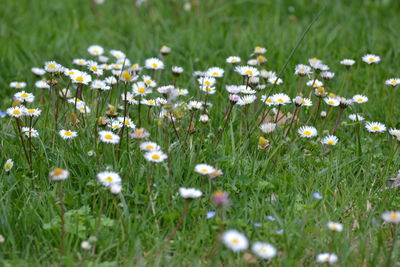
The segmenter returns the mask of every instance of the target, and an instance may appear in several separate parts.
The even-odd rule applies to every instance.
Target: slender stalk
[[[59,199],[60,213],[61,229],[61,233],[60,252],[61,256],[64,256],[65,252],[65,215],[64,200],[64,196],[62,188],[62,182],[58,182],[57,186],[58,188]]]
[[[21,128],[20,122],[18,118],[16,118],[18,132],[20,139],[24,152],[26,158],[29,166],[30,166],[31,171],[32,169],[32,165],[31,163],[26,149],[25,144],[22,133]]]
[[[170,119],[172,124],[175,135],[178,140],[180,139],[179,136],[179,135],[176,128],[175,124],[174,119],[172,116],[172,112],[170,112],[169,115],[170,115]]]
[[[338,116],[336,120],[335,124],[332,130],[331,134],[334,135],[340,122],[344,109],[342,108],[341,107],[338,113]]]

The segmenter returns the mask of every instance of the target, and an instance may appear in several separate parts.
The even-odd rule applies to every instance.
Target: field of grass
[[[369,133],[365,127],[366,122],[381,122],[389,128],[400,128],[399,87],[385,85],[386,79],[400,77],[400,36],[398,32],[400,4],[397,0],[366,1],[256,0],[148,0],[138,7],[133,0],[107,0],[101,6],[82,0],[57,1],[47,0],[0,0],[0,111],[20,105],[14,101],[14,94],[22,90],[9,87],[12,81],[27,82],[24,90],[35,95],[34,102],[21,104],[41,110],[41,115],[31,120],[40,137],[19,136],[20,126],[30,126],[30,118],[0,117],[0,165],[12,158],[14,165],[12,170],[0,169],[0,234],[4,239],[0,246],[0,266],[266,266],[317,266],[317,255],[325,252],[337,254],[337,266],[397,266],[400,261],[398,226],[382,220],[383,212],[400,210],[400,199],[397,188],[388,189],[388,179],[396,176],[399,169],[399,139],[388,133]],[[155,88],[175,83],[177,88],[186,88],[190,92],[162,106],[129,105],[120,98],[135,83],[119,81],[110,91],[102,92],[74,82],[67,76],[46,74],[39,78],[32,73],[31,67],[43,68],[46,61],[55,61],[65,67],[79,69],[97,77],[86,68],[71,64],[75,58],[99,60],[88,52],[88,47],[95,44],[103,47],[110,64],[117,60],[107,52],[115,48],[125,53],[120,65],[129,61],[143,67],[146,59],[158,56],[165,64],[164,70],[143,69],[139,75],[149,75],[158,82],[146,99],[164,97]],[[336,76],[324,86],[326,91],[347,98],[360,94],[368,96],[369,101],[363,104],[354,103],[346,108],[331,107],[312,93],[312,107],[300,107],[297,119],[289,119],[296,106],[292,103],[275,107],[288,117],[285,123],[278,125],[272,133],[263,133],[258,127],[265,111],[274,112],[261,101],[261,96],[283,93],[295,98],[301,79],[303,97],[312,91],[304,83],[317,77],[316,71],[307,78],[293,75],[296,64],[307,64],[314,57],[322,60]],[[260,77],[260,84],[266,84],[266,89],[257,89],[255,103],[243,106],[230,104],[226,85],[248,84],[225,59],[231,56],[239,56],[245,66],[256,46],[265,47],[267,63],[255,67],[260,70],[275,71],[284,82],[275,86]],[[116,133],[122,137],[117,145],[100,142],[97,131],[110,129],[105,126],[96,126],[96,113],[106,119],[107,104],[121,105],[118,116],[131,118],[135,125],[145,128],[150,134],[146,141],[156,142],[169,158],[160,163],[148,162],[139,147],[143,140],[133,139],[128,135],[133,131],[124,126]],[[205,96],[193,71],[204,71],[215,66],[225,69],[224,76],[216,79],[216,93]],[[248,237],[250,247],[235,253],[221,242],[221,233],[233,228]],[[121,194],[113,194],[96,179],[97,174],[107,170],[117,172],[123,181]],[[63,87],[74,93],[82,89],[82,97],[92,112],[77,114],[73,104],[56,95]],[[268,243],[276,248],[277,254],[268,261],[251,252],[251,245],[257,241]],[[221,170],[223,174],[213,179],[195,172],[196,164],[205,163]],[[196,188],[203,193],[201,198],[186,201],[179,193],[179,187]],[[55,167],[69,170],[70,177],[64,181],[52,181],[48,175]],[[303,125],[314,126],[319,132],[315,138],[301,138],[297,131]],[[339,142],[335,146],[321,145],[321,140],[333,131],[336,123]],[[219,189],[229,194],[229,204],[221,206],[214,204],[213,195]],[[194,100],[212,103],[207,110],[190,111],[185,104]],[[62,129],[76,131],[79,136],[70,140],[63,140],[58,133]],[[376,64],[367,64],[360,59],[367,54],[377,54],[382,60]],[[53,80],[50,90],[34,88],[38,79]],[[329,221],[342,223],[343,231],[332,231],[326,226]],[[171,66],[182,66],[184,71],[178,78],[171,73]],[[366,121],[351,121],[347,116],[353,113],[362,114]],[[271,144],[265,149],[259,149],[259,137],[267,138]],[[357,62],[348,69],[338,62],[346,58]],[[159,50],[164,44],[171,48],[170,54],[162,57]],[[201,113],[207,113],[210,120],[206,124],[199,121]],[[90,240],[91,249],[83,249],[81,243]],[[224,121],[224,114],[233,105],[231,114]],[[106,69],[100,79],[113,75]],[[329,113],[325,119],[320,116],[321,110]],[[216,215],[208,219],[209,211],[216,211]],[[158,116],[163,110],[167,112],[165,117]]]

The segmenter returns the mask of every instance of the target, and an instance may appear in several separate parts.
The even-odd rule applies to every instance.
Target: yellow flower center
[[[210,87],[206,87],[206,91],[208,92],[212,91],[212,88]]]
[[[147,150],[151,150],[155,148],[153,147],[155,146],[149,145],[145,147]]]
[[[203,173],[207,173],[208,171],[208,169],[201,169],[202,174]]]
[[[97,71],[99,69],[95,66],[93,66],[91,67],[93,71]]]
[[[64,171],[60,168],[55,168],[53,171],[53,175],[57,176],[63,174]]]
[[[311,135],[311,132],[307,130],[302,133],[307,136]]]
[[[238,244],[239,243],[239,239],[235,238],[233,239],[232,240],[233,245],[234,244]]]
[[[146,89],[142,87],[140,88],[138,88],[138,92],[141,94],[145,93]]]
[[[131,76],[129,72],[128,71],[124,71],[122,74],[122,77],[126,80],[131,80]]]
[[[277,102],[283,103],[285,101],[282,99],[278,99]]]
[[[390,219],[394,220],[398,219],[398,214],[393,212],[390,214]]]
[[[111,182],[113,181],[113,178],[109,176],[105,178],[106,181]]]
[[[48,68],[50,69],[54,69],[55,68],[55,64],[51,63],[53,64],[49,64]]]
[[[158,64],[157,63],[153,63],[152,66],[153,68],[157,68],[158,66]]]
[[[380,129],[380,127],[378,126],[374,126],[370,128],[375,131],[376,131]]]
[[[231,59],[231,62],[237,62],[237,60],[238,59],[235,58]]]
[[[374,60],[373,56],[372,58],[371,56],[368,60],[371,62],[375,61]]]
[[[10,163],[6,163],[5,165],[5,169],[11,169],[12,165]]]
[[[140,135],[141,134],[144,132],[140,129],[137,129],[136,132],[136,134]]]
[[[22,95],[20,96],[25,98],[29,96],[29,95],[30,94],[25,93],[21,94]]]
[[[147,84],[151,84],[151,80],[146,80],[145,83]]]
[[[253,73],[253,72],[249,70],[248,69],[245,73],[249,75],[252,75]]]
[[[153,154],[152,157],[152,159],[156,160],[160,159],[160,155],[158,154]]]
[[[73,133],[70,131],[66,131],[63,133],[67,136],[72,136]]]
[[[112,140],[113,138],[114,137],[110,134],[106,134],[104,137],[106,138],[104,139]]]
[[[214,72],[213,71],[212,76],[217,76],[218,74],[218,72]]]
[[[153,105],[154,103],[155,102],[151,100],[147,102],[149,103],[147,104],[149,104]]]
[[[17,109],[15,109],[15,111],[14,109],[12,113],[15,115],[20,115],[21,113],[21,111]]]
[[[210,85],[212,83],[209,81],[205,81],[204,84],[206,85]]]
[[[359,102],[362,102],[363,100],[364,99],[360,98],[356,100]]]
[[[76,81],[81,82],[85,81],[83,80],[85,79],[81,76],[77,76],[79,77],[76,77]]]
[[[332,145],[333,143],[334,145],[334,141],[332,140],[328,140],[327,143],[328,144]],[[334,227],[336,227],[335,225]]]
[[[336,102],[333,101],[328,101],[328,104],[332,105]]]

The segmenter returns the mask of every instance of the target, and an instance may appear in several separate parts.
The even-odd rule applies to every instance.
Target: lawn
[[[1,164],[0,177],[0,266],[313,266],[324,260],[338,266],[396,266],[400,260],[399,245],[400,199],[397,187],[389,188],[388,179],[398,175],[400,134],[392,129],[400,128],[399,87],[385,84],[390,78],[400,77],[399,1],[393,0],[370,1],[252,0],[148,0],[139,5],[133,0],[107,0],[102,4],[84,0],[0,0],[0,109],[4,115],[0,119]],[[294,74],[297,64],[312,65],[308,74]],[[88,79],[106,81],[96,90]],[[241,63],[227,63],[226,58],[240,56]],[[344,59],[355,59],[355,65],[347,66],[340,63]],[[93,45],[101,46],[108,61],[94,54],[102,54]],[[26,82],[26,87],[12,88],[11,82]],[[326,65],[335,76],[331,79],[324,75]],[[45,69],[44,74],[34,75],[32,67]],[[306,84],[317,80],[325,85],[313,87]],[[73,70],[70,74],[62,72],[58,64]],[[252,64],[249,59],[258,59],[251,68],[234,68]],[[36,108],[41,110],[38,117],[27,112]],[[73,59],[85,59],[85,65],[74,64]],[[380,60],[365,58],[367,54],[378,55]],[[309,107],[302,101],[304,96],[313,102]],[[159,52],[164,45],[172,50],[168,53]],[[184,192],[181,188],[194,188],[199,191]],[[352,114],[360,114],[354,121],[348,116]],[[262,250],[253,245],[262,241]],[[395,211],[389,216],[381,216],[387,211]],[[13,166],[5,164],[8,159],[13,160]],[[211,85],[199,85],[210,79]],[[162,60],[150,62],[149,57]],[[42,79],[42,88],[36,83]]]

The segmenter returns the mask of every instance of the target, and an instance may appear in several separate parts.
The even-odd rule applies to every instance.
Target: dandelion
[[[235,230],[228,230],[222,234],[222,241],[225,245],[227,247],[235,252],[239,252],[247,249],[248,247],[248,240],[245,235]]]
[[[255,242],[252,246],[252,250],[254,254],[263,259],[267,260],[273,258],[277,253],[277,251],[275,247],[270,244],[261,242]]]
[[[161,151],[159,150],[153,150],[145,153],[144,156],[147,161],[158,163],[163,162],[166,158],[167,160],[167,155]]]
[[[317,129],[315,127],[309,126],[302,126],[302,127],[298,129],[298,133],[300,136],[305,138],[309,138],[317,136]]]
[[[7,160],[4,165],[3,168],[5,171],[5,172],[9,172],[13,167],[14,165],[14,161],[11,159],[7,159]]]
[[[178,189],[181,196],[182,197],[186,199],[193,199],[198,198],[202,196],[202,192],[201,191],[194,188],[186,188],[182,187]]]
[[[364,56],[363,55],[362,59],[365,63],[370,64],[379,63],[381,61],[380,57],[372,54],[368,54]]]
[[[150,69],[157,70],[162,69],[164,68],[164,64],[160,59],[156,58],[148,58],[150,59],[146,59],[145,64],[145,68]]]
[[[100,140],[105,143],[116,144],[118,144],[120,140],[120,137],[112,132],[110,131],[105,131],[103,130],[98,133],[100,137]]]
[[[387,85],[390,85],[394,87],[398,85],[399,83],[400,85],[400,78],[392,78],[385,81],[386,86]]]
[[[385,131],[386,131],[386,126],[384,124],[377,122],[367,122],[365,126],[365,127],[369,132],[374,133],[378,132],[381,133]]]
[[[158,151],[160,150],[160,146],[157,143],[153,142],[144,142],[140,144],[140,150],[147,151],[154,151],[154,150]]]
[[[331,231],[342,232],[343,228],[343,225],[341,223],[333,222],[328,222],[327,225],[328,229],[333,230]]]
[[[114,184],[120,184],[121,182],[121,178],[119,174],[115,172],[109,171],[104,171],[106,172],[101,172],[97,174],[97,178],[99,182],[103,185],[107,187],[109,187]]]
[[[354,95],[352,99],[355,102],[360,104],[362,103],[366,103],[368,101],[368,97],[367,96],[356,94],[358,95]]]
[[[227,63],[231,63],[232,64],[241,62],[241,58],[236,56],[231,56],[227,58],[226,61]]]
[[[329,136],[324,137],[321,141],[322,144],[329,145],[336,145],[338,142],[338,138],[336,136],[332,135],[327,135]]]
[[[196,172],[203,175],[208,175],[214,172],[215,170],[212,166],[205,164],[197,164],[195,167],[195,172]]]
[[[53,181],[60,181],[65,180],[70,177],[68,176],[70,175],[68,170],[66,170],[59,168],[54,168],[49,174],[49,179]]]
[[[336,254],[330,253],[321,253],[323,254],[318,254],[317,257],[316,261],[319,263],[326,263],[333,264],[337,262],[338,258]]]
[[[59,134],[64,140],[68,139],[72,139],[76,137],[77,137],[77,132],[69,130],[61,130],[60,129]]]

